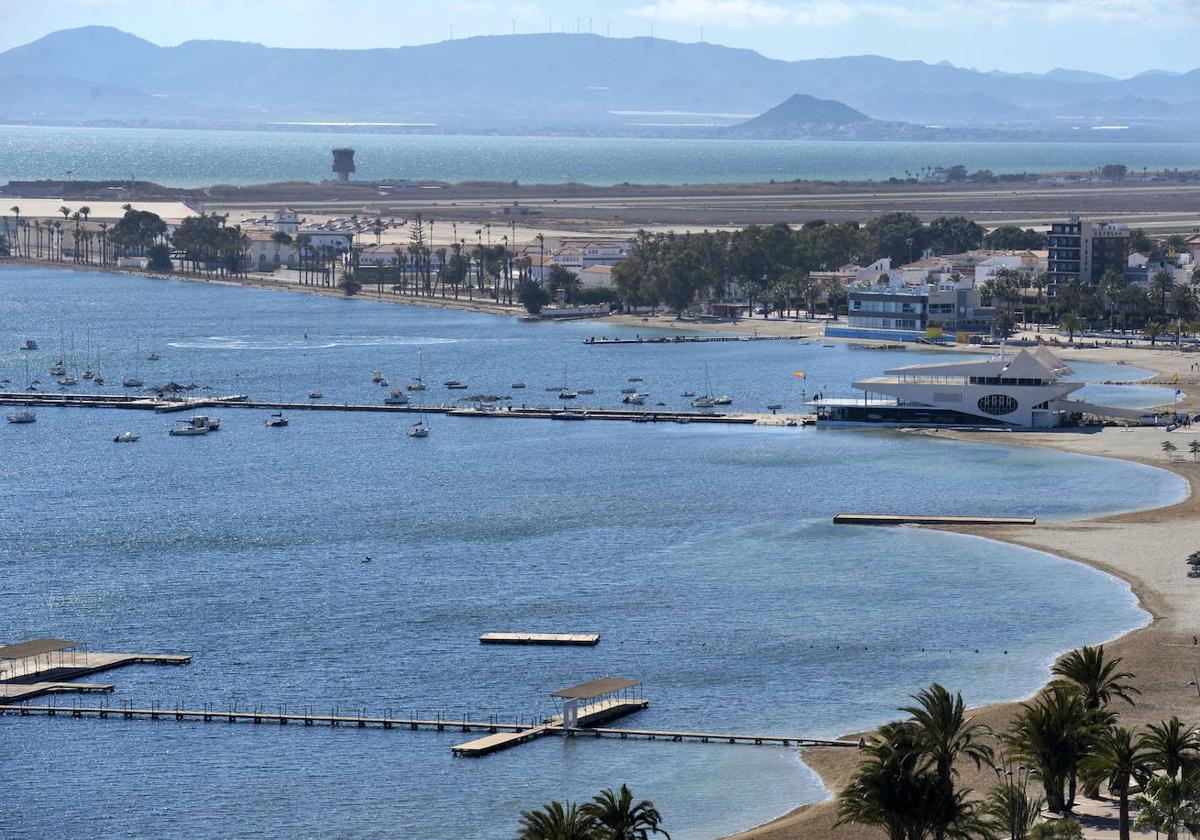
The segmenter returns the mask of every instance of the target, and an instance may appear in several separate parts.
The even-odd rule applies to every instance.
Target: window
[[[1018,409],[1018,401],[1010,396],[1002,394],[992,394],[980,397],[976,404],[981,412],[994,416],[1001,416],[1013,413]]]

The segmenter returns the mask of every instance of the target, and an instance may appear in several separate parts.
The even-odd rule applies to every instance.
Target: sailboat
[[[318,400],[323,398],[323,391],[319,386],[310,391],[308,395],[309,399]],[[317,368],[317,379],[320,383],[321,377],[320,365],[318,361]]]
[[[417,353],[419,365],[418,375],[410,381],[407,387],[408,391],[422,391],[426,390],[426,386],[423,380],[423,349],[418,349]]]
[[[277,412],[270,415],[265,422],[265,426],[269,428],[276,427],[284,427],[288,425],[289,421],[281,412]]]
[[[421,417],[416,423],[409,427],[406,433],[408,437],[417,438],[425,438],[429,436],[430,432],[430,428],[426,421],[423,411]]]
[[[400,388],[392,388],[389,393],[389,396],[384,399],[384,404],[389,405],[404,405],[408,404],[409,400],[404,390]]]
[[[706,364],[705,369],[705,379],[706,385],[705,390],[705,394],[692,400],[692,406],[696,408],[712,408],[716,403],[711,394],[711,384],[709,378],[708,368]]]
[[[36,412],[26,409],[7,415],[7,422],[14,424],[26,424],[36,422],[37,418]]]

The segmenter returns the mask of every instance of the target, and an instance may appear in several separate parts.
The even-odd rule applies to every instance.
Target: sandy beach
[[[1094,431],[1003,432],[918,431],[914,434],[1015,445],[1053,448],[1087,455],[1116,458],[1168,469],[1189,481],[1191,495],[1184,501],[1167,507],[1084,520],[1041,524],[1030,527],[981,527],[949,529],[1037,549],[1098,568],[1127,581],[1143,607],[1152,615],[1152,622],[1105,646],[1110,654],[1122,658],[1122,668],[1136,674],[1136,684],[1142,693],[1135,707],[1119,707],[1122,724],[1133,729],[1177,715],[1193,720],[1198,703],[1197,688],[1187,686],[1200,662],[1200,616],[1194,608],[1198,583],[1186,578],[1184,559],[1200,545],[1200,464],[1190,459],[1170,463],[1159,447],[1170,438],[1182,453],[1200,431],[1110,427]],[[879,831],[859,826],[834,827],[837,804],[832,800],[800,808],[763,826],[735,835],[742,840],[793,840],[797,838],[878,838]],[[1083,352],[1082,358],[1098,361],[1123,361],[1156,371],[1163,382],[1178,374],[1181,382],[1197,382],[1192,355],[1175,352],[1103,348]],[[845,750],[805,750],[804,759],[818,773],[832,793],[842,788],[858,762],[858,753]],[[1081,799],[1078,815],[1089,838],[1117,837],[1116,806],[1108,801]],[[975,710],[975,717],[998,731],[1004,729],[1017,709],[1017,703],[1002,703]],[[996,781],[991,768],[961,767],[963,785],[984,791]],[[1078,353],[1063,352],[1063,357],[1078,358]],[[897,707],[908,699],[896,696]],[[1184,402],[1195,405],[1194,396]]]

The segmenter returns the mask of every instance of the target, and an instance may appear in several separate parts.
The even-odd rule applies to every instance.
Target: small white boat
[[[412,391],[422,391],[426,390],[426,385],[419,377],[413,379],[407,386],[407,390]]]
[[[389,395],[384,400],[385,405],[405,405],[409,403],[409,399],[403,389],[397,388],[392,388]]]
[[[168,434],[171,436],[201,436],[206,435],[210,430],[206,427],[195,426],[185,421],[178,426],[169,430]]]
[[[712,403],[714,406],[725,405],[730,405],[733,400],[731,396],[727,395],[722,395],[717,397],[713,398]]]
[[[318,389],[312,391],[308,394],[309,399],[318,400],[323,398],[323,391]]]
[[[445,381],[444,386],[449,389],[466,389],[468,385],[459,381],[455,380],[450,380],[446,382]]]
[[[77,380],[73,377],[69,376],[64,376],[57,381],[57,384],[64,387],[68,387],[77,384]]]
[[[18,411],[12,414],[7,415],[7,422],[15,424],[26,424],[36,422],[37,416],[34,411],[26,409],[27,410]]]
[[[379,370],[374,370],[371,375],[372,381],[376,383],[380,382],[384,378],[382,372]]]
[[[377,384],[382,387],[386,387],[390,386],[390,382],[386,379],[380,379]]]
[[[196,415],[186,422],[193,427],[202,429],[213,432],[218,431],[220,427],[220,419],[201,415]]]
[[[140,436],[130,431],[126,431],[119,434],[113,438],[113,442],[120,443],[128,443],[137,442]]]
[[[29,351],[33,351],[38,349],[38,344],[35,340],[31,339],[26,339],[19,348],[22,350]]]
[[[638,376],[632,376],[634,377],[629,377],[627,381],[632,382],[639,382],[643,381],[642,377]]]
[[[626,404],[642,405],[647,395],[642,394],[634,392],[636,393],[626,395],[621,401]]]
[[[425,438],[429,436],[430,430],[422,419],[408,429],[406,433],[408,437],[419,438]]]
[[[696,408],[710,408],[715,405],[715,401],[711,397],[701,396],[703,397],[698,397],[692,401],[692,406]]]
[[[514,382],[511,386],[512,389],[525,389],[527,385],[523,382]]]
[[[691,398],[696,396],[695,391],[693,390],[687,390],[681,394],[682,397]]]
[[[272,414],[266,419],[265,424],[266,427],[283,427],[287,426],[289,421],[280,411],[276,413]]]
[[[549,418],[553,420],[574,421],[582,421],[588,419],[586,414],[567,410],[567,411],[552,412]]]
[[[63,362],[59,361],[52,366],[49,371],[50,375],[57,377],[62,376],[66,374],[66,368]]]
[[[142,387],[144,383],[141,379],[134,377],[130,377],[123,380],[122,383],[123,387],[131,388],[136,387]]]
[[[568,390],[563,390],[558,393],[558,399],[573,399],[577,398],[578,394],[576,392]]]

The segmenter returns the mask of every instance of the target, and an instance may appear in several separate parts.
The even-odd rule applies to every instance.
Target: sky
[[[1184,72],[1200,66],[1200,54],[1191,48],[1200,32],[1200,0],[624,0],[225,0],[0,0],[0,50],[26,43],[58,29],[89,25],[110,25],[166,46],[193,39],[252,41],[269,46],[351,48],[404,46],[470,36],[553,31],[587,31],[619,37],[649,35],[687,42],[700,40],[752,49],[771,57],[789,60],[867,54],[1010,72],[1044,72],[1059,66],[1125,77],[1152,69]]]

